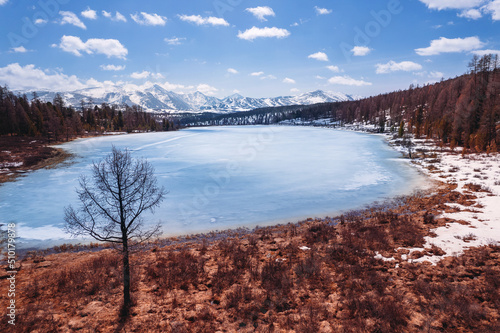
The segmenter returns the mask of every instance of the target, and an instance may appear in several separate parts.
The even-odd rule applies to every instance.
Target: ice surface
[[[227,127],[194,128],[173,132],[120,135],[77,140],[60,146],[76,155],[73,164],[49,170],[44,169],[30,173],[14,182],[0,185],[0,223],[16,222],[19,226],[20,237],[41,240],[50,238],[64,240],[63,226],[64,206],[78,204],[75,190],[80,174],[89,174],[91,163],[105,157],[113,146],[131,149],[134,157],[145,157],[154,165],[159,182],[169,191],[166,199],[153,215],[145,214],[145,220],[154,223],[161,221],[166,235],[185,234],[227,228],[296,221],[309,217],[332,215],[390,197],[411,192],[423,180],[416,171],[398,158],[399,154],[388,147],[380,136],[317,128],[281,126],[243,126]]]

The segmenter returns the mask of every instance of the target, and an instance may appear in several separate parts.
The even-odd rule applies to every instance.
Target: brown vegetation
[[[112,249],[90,252],[48,254],[40,252],[24,258],[18,277],[18,297],[19,311],[15,329],[21,332],[71,331],[94,332],[127,331],[170,332],[213,332],[217,331],[266,332],[294,331],[299,332],[497,332],[500,328],[500,247],[494,245],[469,250],[462,256],[445,258],[436,267],[426,263],[411,263],[404,257],[410,253],[406,248],[424,245],[423,237],[431,233],[430,228],[446,224],[445,220],[434,217],[447,201],[468,203],[465,196],[447,187],[432,195],[419,194],[338,217],[256,229],[252,232],[234,233],[180,239],[162,240],[137,250],[131,257],[133,286],[131,316],[125,320],[120,316],[121,294],[119,253]],[[433,247],[409,256],[414,258],[427,254],[443,255],[442,250]],[[2,330],[11,329],[3,319],[0,323]],[[7,293],[1,292],[0,303],[4,303]],[[1,280],[0,285],[3,291],[7,280]],[[72,250],[60,246],[57,251]]]

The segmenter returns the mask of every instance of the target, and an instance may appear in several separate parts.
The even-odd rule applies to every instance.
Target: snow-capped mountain
[[[183,94],[166,90],[159,85],[153,85],[142,90],[137,90],[137,86],[132,87],[126,85],[122,86],[99,87],[84,89],[71,92],[60,93],[66,103],[76,108],[80,107],[82,101],[95,105],[105,103],[113,105],[138,105],[151,112],[218,112],[223,113],[241,111],[246,111],[258,108],[295,105],[307,105],[319,103],[345,101],[358,99],[358,97],[341,93],[327,92],[319,90],[295,96],[283,96],[271,98],[257,98],[245,97],[239,94],[234,94],[222,99],[206,95],[198,91],[193,93]],[[43,101],[52,101],[56,94],[55,92],[37,91],[38,98]]]

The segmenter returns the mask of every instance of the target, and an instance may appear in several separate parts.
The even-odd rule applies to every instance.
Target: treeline
[[[193,114],[181,117],[181,124],[187,126],[213,126],[236,125],[274,124],[284,119],[288,119],[289,115],[295,115],[297,111],[301,110],[305,107],[295,105],[293,106],[284,106],[276,107],[260,108],[248,111],[244,111],[227,114],[222,114],[206,112],[201,114]]]
[[[71,106],[66,106],[61,95],[57,94],[52,102],[42,102],[35,93],[30,101],[26,95],[17,96],[5,87],[0,87],[0,135],[11,135],[37,137],[43,136],[50,141],[56,141],[67,140],[85,134],[99,134],[111,131],[124,131],[128,132],[139,131],[167,131],[179,129],[179,123],[163,117],[145,112],[138,106],[124,106],[120,108],[106,104],[99,106],[88,105],[82,101],[81,106],[78,110]]]
[[[405,131],[419,137],[431,138],[452,146],[459,146],[478,151],[498,151],[500,144],[500,67],[498,56],[486,55],[482,57],[474,56],[469,65],[468,73],[459,77],[420,87],[411,85],[409,89],[380,95],[356,101],[326,103],[299,107],[262,109],[227,115],[202,115],[192,124],[205,125],[270,124],[292,119],[310,121],[327,117],[338,124],[353,123],[376,124],[380,132],[392,131],[401,133]]]

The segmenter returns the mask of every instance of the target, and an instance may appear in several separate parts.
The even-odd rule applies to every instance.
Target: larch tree
[[[111,154],[101,161],[93,164],[91,177],[81,176],[77,191],[80,205],[76,210],[71,206],[65,208],[66,231],[75,236],[83,235],[90,236],[99,241],[115,243],[121,245],[123,266],[123,308],[126,314],[131,304],[130,288],[131,289],[129,254],[132,241],[142,242],[160,234],[160,224],[145,229],[141,215],[146,211],[152,211],[159,206],[166,193],[163,187],[158,186],[153,166],[145,160],[133,158],[128,150],[120,150],[113,146]]]

